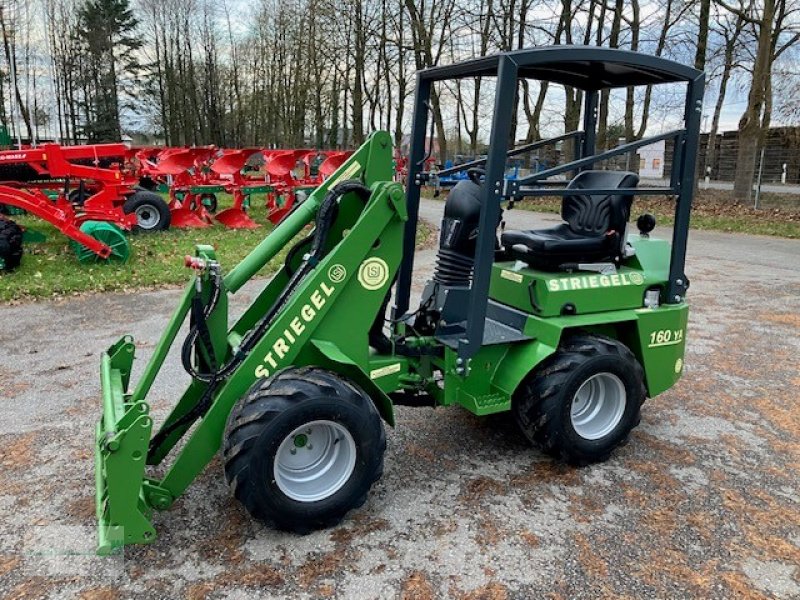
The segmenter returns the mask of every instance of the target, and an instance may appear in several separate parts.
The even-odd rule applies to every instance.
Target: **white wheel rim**
[[[345,485],[354,471],[356,460],[356,445],[352,436],[344,426],[336,422],[327,420],[316,420],[296,428],[281,443],[275,456],[274,465],[274,480],[281,491],[291,499],[301,502],[316,502],[330,497]]]
[[[571,421],[573,428],[578,435],[585,439],[592,440],[603,438],[614,430],[619,424],[625,412],[627,396],[624,384],[615,374],[605,372],[596,374],[585,381],[578,390],[573,398],[571,409]]]
[[[138,226],[142,229],[152,229],[157,225],[160,219],[159,213],[155,206],[146,204],[144,204],[136,208],[135,212]]]

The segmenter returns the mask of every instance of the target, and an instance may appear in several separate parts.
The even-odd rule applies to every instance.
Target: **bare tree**
[[[766,130],[771,117],[771,81],[772,67],[777,57],[800,39],[800,33],[792,33],[787,41],[779,41],[783,34],[787,16],[797,10],[786,5],[789,0],[763,0],[763,5],[758,6],[754,3],[747,5],[731,6],[723,0],[717,0],[720,5],[754,28],[756,47],[753,60],[752,75],[746,108],[739,122],[738,137],[737,167],[734,183],[734,200],[740,203],[748,202],[751,196],[758,152],[763,142]]]
[[[24,100],[19,85],[19,73],[13,24],[9,24],[6,14],[4,5],[0,5],[0,32],[2,35],[4,53],[7,63],[11,80],[11,86],[13,95],[20,114],[25,125],[28,138],[32,137],[32,129],[30,113],[28,105]]]

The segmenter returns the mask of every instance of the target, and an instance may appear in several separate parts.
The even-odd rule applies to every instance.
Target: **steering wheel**
[[[478,185],[482,184],[481,178],[485,177],[486,173],[485,168],[473,167],[466,171],[469,179],[474,183]]]

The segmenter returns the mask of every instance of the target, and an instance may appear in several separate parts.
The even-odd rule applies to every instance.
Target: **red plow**
[[[128,259],[129,247],[121,230],[129,230],[137,224],[137,215],[125,211],[125,204],[135,192],[132,181],[126,179],[118,166],[127,148],[121,144],[65,147],[57,144],[45,144],[41,147],[0,152],[0,203],[26,211],[50,223],[73,241],[80,260]],[[76,188],[69,190],[73,181],[80,181]]]
[[[215,221],[229,228],[251,229],[259,226],[249,215],[255,194],[266,194],[267,219],[275,225],[351,155],[351,151],[321,151],[305,149],[276,150],[253,147],[238,149],[219,149],[213,146],[164,148],[158,147],[129,148],[122,144],[71,146],[44,143],[41,147],[0,152],[0,204],[26,211],[52,224],[74,242],[73,246],[82,262],[111,259],[126,260],[131,250],[123,232],[134,229],[154,231],[166,229],[170,226],[181,228],[208,227]],[[217,213],[217,194],[223,192],[232,195],[233,205]],[[0,233],[11,229],[16,241],[18,227],[1,215],[4,220]],[[169,192],[168,202],[155,191]]]
[[[302,200],[326,178],[331,174],[351,155],[353,151],[281,150],[264,151],[266,159],[266,170],[272,190],[267,194],[267,218],[274,224],[280,222],[292,209],[297,202]],[[302,165],[302,173],[298,173],[298,165]],[[313,171],[316,162],[316,173]]]
[[[216,220],[230,228],[257,228],[258,224],[249,217],[246,212],[250,205],[250,195],[267,191],[269,187],[266,178],[260,179],[256,177],[245,175],[245,168],[252,157],[262,153],[261,148],[248,148],[224,150],[211,164],[210,168],[225,185],[225,190],[233,196],[234,206],[215,214]]]
[[[169,184],[170,209],[172,214],[171,220],[173,227],[186,228],[199,228],[209,226],[212,222],[211,216],[202,202],[201,195],[196,188],[201,187],[206,183],[205,178],[206,166],[216,152],[216,148],[212,146],[187,148],[169,148],[162,151],[158,156],[158,161],[155,167],[154,174],[165,176]]]

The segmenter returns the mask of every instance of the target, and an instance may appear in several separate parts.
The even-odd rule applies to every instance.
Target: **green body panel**
[[[683,367],[688,317],[688,304],[683,303],[674,305],[663,306],[655,310],[644,308],[636,311],[637,319],[636,338],[630,341],[629,345],[644,366],[648,395],[653,397],[665,391],[677,382],[683,372]]]
[[[561,315],[566,307],[573,306],[576,314],[583,314],[642,307],[645,290],[652,287],[664,288],[667,280],[670,254],[669,245],[666,241],[630,235],[630,242],[636,252],[614,275],[603,275],[596,272],[554,273],[532,269],[523,263],[499,262],[494,265],[490,288],[490,297],[505,304],[542,317],[551,317]]]
[[[455,374],[456,353],[448,348],[445,353],[445,384],[442,405],[459,404],[477,416],[509,410],[514,393],[520,384],[539,364],[556,351],[562,338],[572,332],[580,330],[608,336],[625,343],[632,351],[644,368],[646,389],[649,397],[653,397],[668,389],[679,379],[682,372],[688,314],[688,305],[665,305],[654,309],[641,308],[590,314],[549,318],[529,317],[525,332],[535,338],[529,341],[483,347],[468,363],[466,377]]]
[[[617,339],[630,347],[644,368],[648,394],[651,398],[671,387],[681,375],[688,308],[686,304],[664,305],[654,309],[643,308],[645,290],[653,288],[664,290],[667,281],[670,251],[669,244],[662,240],[631,235],[628,239],[636,252],[615,275],[601,275],[595,272],[555,273],[540,271],[515,263],[497,263],[494,267],[489,298],[529,313],[524,333],[533,339],[508,345],[507,352],[500,354],[491,373],[491,383],[487,382],[487,359],[497,346],[484,347],[470,362],[466,377],[451,376],[452,382],[445,382],[445,403],[456,402],[478,415],[510,409],[514,391],[536,366],[556,351],[564,335],[575,330],[588,331]],[[495,393],[503,395],[504,401],[489,405],[475,400]],[[574,305],[574,314],[561,314],[565,305]],[[656,346],[655,338],[661,341],[669,335],[668,343]]]

